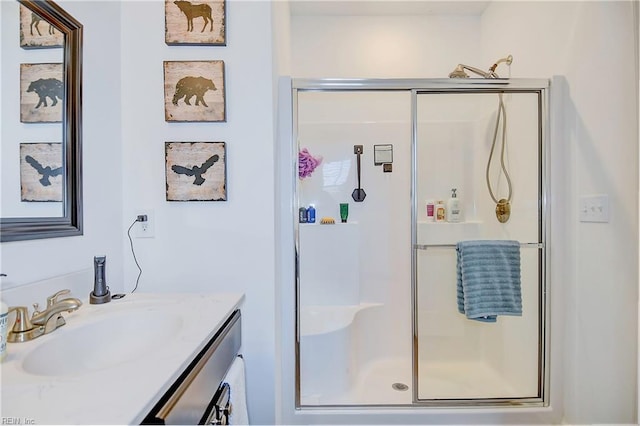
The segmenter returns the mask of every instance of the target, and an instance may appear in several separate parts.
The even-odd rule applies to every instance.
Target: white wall
[[[458,63],[477,63],[480,59],[479,18],[472,16],[430,16],[426,15],[406,16],[307,16],[292,16],[291,37],[291,75],[295,77],[320,78],[407,78],[446,77]]]
[[[285,374],[292,374],[283,352],[292,346],[289,342],[293,335],[286,336],[279,332],[282,328],[283,321],[288,323],[288,318],[282,314],[288,312],[291,317],[294,313],[293,298],[283,298],[284,290],[280,284],[290,277],[289,269],[284,266],[293,259],[293,253],[288,253],[288,260],[283,256],[278,256],[279,248],[285,245],[291,247],[292,237],[290,224],[292,219],[293,205],[292,198],[287,197],[280,191],[274,190],[274,207],[277,212],[274,223],[275,236],[273,243],[273,249],[275,256],[274,268],[275,326],[275,359],[278,360],[274,365],[275,384],[274,388],[275,398],[275,419],[282,418],[282,401],[285,392],[293,393],[292,379],[283,379]],[[274,129],[274,141],[280,140],[280,135],[291,134],[290,111],[291,105],[286,96],[281,98],[280,92],[290,93],[283,81],[289,81],[286,77],[279,78],[290,74],[290,17],[289,2],[272,2],[273,74],[274,78],[273,95],[273,110],[277,112]],[[293,163],[287,161],[281,156],[277,155],[277,146],[274,142],[274,189],[286,184],[289,180],[289,174],[294,173]],[[282,214],[288,208],[289,214]]]
[[[136,253],[144,271],[137,291],[205,292],[242,291],[246,293],[243,322],[243,350],[245,354],[248,382],[249,409],[252,423],[271,424],[274,417],[274,241],[273,192],[275,170],[273,164],[273,100],[270,3],[261,1],[227,2],[227,47],[168,47],[164,42],[164,2],[160,0],[139,2],[93,1],[60,1],[61,5],[84,24],[84,74],[83,95],[84,129],[83,162],[85,233],[79,237],[2,244],[2,271],[10,276],[3,280],[3,288],[19,286],[42,279],[92,267],[93,255],[106,254],[108,258],[107,280],[113,291],[131,291],[137,276],[126,233],[139,209],[153,209],[156,238],[134,240]],[[163,60],[205,60],[225,60],[227,106],[227,123],[165,123],[163,110]],[[227,149],[227,202],[170,203],[165,201],[164,141],[225,141]],[[87,293],[91,290],[93,282],[87,282]],[[3,20],[16,18],[2,14]]]
[[[243,311],[243,350],[246,362],[250,420],[260,424],[273,423],[275,401],[273,392],[274,382],[274,228],[273,103],[271,29],[270,20],[271,4],[261,1],[227,2],[227,47],[167,46],[164,42],[164,1],[122,1],[121,28],[122,32],[121,53],[122,96],[123,230],[132,223],[139,209],[151,209],[155,217],[155,238],[134,239],[136,254],[143,271],[138,290],[145,292],[245,292],[246,300]],[[163,100],[163,63],[167,60],[221,60],[225,61],[227,123],[169,123],[164,121]],[[225,141],[227,150],[227,202],[166,202],[165,197],[164,143],[168,141]],[[129,243],[126,239],[121,243],[125,264],[125,289],[132,290],[138,272],[130,252]]]
[[[2,281],[2,287],[6,289],[47,278],[93,267],[93,255],[107,254],[107,279],[112,291],[122,290],[122,275],[121,192],[122,177],[120,123],[120,77],[118,72],[120,61],[120,27],[119,23],[120,3],[104,1],[81,2],[75,1],[60,1],[59,4],[84,25],[83,76],[83,159],[84,235],[76,237],[1,243],[1,271],[9,276]],[[18,16],[2,13],[2,26],[5,27],[5,21],[14,22]],[[93,285],[91,281],[86,283],[87,297]],[[46,293],[41,299],[32,301],[43,303]]]
[[[636,418],[636,339],[629,336],[637,336],[638,228],[638,113],[635,95],[638,91],[635,75],[632,2],[517,2],[494,2],[483,15],[483,54],[487,60],[509,50],[514,56],[513,75],[566,75],[568,96],[564,107],[565,139],[554,142],[566,145],[568,156],[563,168],[566,191],[559,193],[564,199],[551,200],[552,211],[562,205],[569,227],[560,230],[569,242],[565,280],[551,285],[563,285],[565,305],[565,421],[569,423],[634,423]],[[579,223],[578,218],[578,197],[591,194],[609,194],[611,219],[609,223]]]

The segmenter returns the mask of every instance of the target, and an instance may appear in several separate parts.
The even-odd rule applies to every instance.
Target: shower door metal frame
[[[548,204],[549,196],[550,149],[549,104],[550,79],[488,79],[478,78],[456,79],[294,79],[292,83],[293,140],[292,147],[293,169],[297,170],[298,108],[298,92],[311,91],[329,92],[350,91],[406,91],[411,93],[411,138],[411,198],[412,202],[411,225],[411,264],[412,346],[412,388],[413,396],[411,405],[386,404],[366,405],[333,405],[309,406],[300,404],[300,292],[298,222],[294,219],[295,279],[295,362],[296,375],[295,404],[296,408],[325,408],[330,409],[356,407],[361,408],[371,408],[408,406],[419,407],[537,407],[549,405],[550,373],[550,317],[548,284],[549,280],[550,213]],[[537,397],[515,398],[489,398],[418,400],[418,346],[416,253],[421,247],[417,243],[417,217],[418,201],[416,197],[417,153],[417,95],[429,93],[534,93],[538,95],[538,150],[539,154],[538,169],[538,220],[539,280],[538,393]],[[292,210],[298,205],[298,179],[294,179]],[[297,219],[297,214],[293,210],[293,217]]]
[[[413,203],[412,216],[412,267],[413,343],[413,401],[415,405],[445,407],[472,406],[549,406],[550,373],[549,364],[550,353],[549,342],[550,334],[549,329],[550,319],[548,283],[549,271],[548,267],[550,234],[548,201],[549,187],[549,92],[549,80],[527,79],[505,79],[503,85],[492,84],[493,80],[482,79],[482,84],[450,84],[448,88],[437,85],[432,87],[412,89],[412,199]],[[538,113],[538,242],[525,242],[523,245],[536,247],[538,251],[538,297],[539,301],[538,324],[538,395],[531,397],[495,398],[478,398],[418,399],[418,343],[417,292],[417,251],[426,249],[429,247],[417,244],[417,221],[418,201],[416,197],[417,179],[418,114],[417,107],[418,96],[425,94],[480,94],[525,93],[537,95]]]

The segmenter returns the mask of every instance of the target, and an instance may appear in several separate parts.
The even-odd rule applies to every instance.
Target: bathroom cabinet
[[[173,424],[180,425],[203,424],[228,424],[229,404],[229,386],[223,383],[226,374],[234,360],[239,354],[241,343],[241,314],[238,308],[231,315],[204,348],[189,365],[141,423],[146,424]]]

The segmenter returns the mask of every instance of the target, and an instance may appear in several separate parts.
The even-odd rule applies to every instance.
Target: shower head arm
[[[494,73],[496,69],[499,64],[503,62],[510,66],[511,65],[513,61],[513,57],[512,55],[508,55],[507,57],[499,59],[499,60],[490,67],[490,71]]]
[[[483,77],[484,78],[498,78],[497,74],[494,73],[493,70],[487,72],[477,68],[468,65],[462,64],[458,64],[454,73],[459,72],[464,73],[464,70],[467,70],[479,75]]]

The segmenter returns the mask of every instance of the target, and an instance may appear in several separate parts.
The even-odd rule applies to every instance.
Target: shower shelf
[[[314,223],[299,223],[299,225],[304,226],[315,226],[319,225],[324,226],[339,225],[341,226],[358,225],[358,221],[351,221],[346,223],[342,223],[338,220],[333,224],[321,224],[318,220]]]
[[[424,221],[417,221],[418,225],[439,226],[443,225],[446,226],[454,226],[477,225],[482,224],[485,222],[478,220],[468,220],[470,221],[454,222],[446,222]]]

